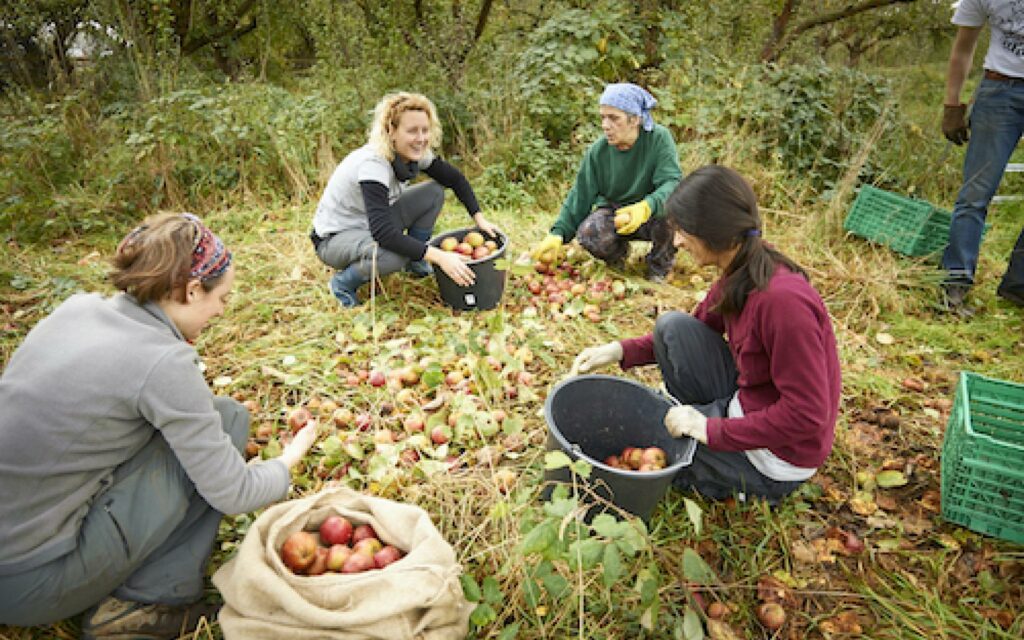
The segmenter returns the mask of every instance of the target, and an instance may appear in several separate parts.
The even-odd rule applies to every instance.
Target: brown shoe
[[[181,606],[161,604],[149,604],[124,600],[109,596],[86,614],[82,626],[83,640],[172,640],[194,632],[201,620],[212,621],[219,609],[219,605],[210,605],[202,602]]]

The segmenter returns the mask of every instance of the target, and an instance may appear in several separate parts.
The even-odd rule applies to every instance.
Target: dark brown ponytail
[[[790,270],[807,278],[806,272],[796,263],[764,242],[761,236],[761,221],[754,191],[748,182],[736,171],[720,165],[707,165],[693,172],[681,181],[666,202],[666,215],[673,226],[701,240],[713,251],[722,252],[738,247],[738,251],[732,261],[725,269],[722,295],[716,310],[725,315],[734,315],[741,312],[751,291],[755,289],[764,290],[778,265],[783,264]]]

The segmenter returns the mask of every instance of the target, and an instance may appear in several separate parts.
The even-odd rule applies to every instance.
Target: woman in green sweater
[[[608,85],[601,96],[599,109],[604,136],[590,146],[584,157],[575,182],[547,236],[532,251],[533,259],[548,262],[556,261],[563,244],[576,237],[588,252],[616,268],[621,268],[628,254],[630,240],[651,241],[652,247],[646,258],[648,279],[662,281],[671,269],[677,250],[664,215],[664,203],[682,177],[675,143],[668,129],[654,123],[650,113],[657,101],[646,90],[634,84],[618,83]]]

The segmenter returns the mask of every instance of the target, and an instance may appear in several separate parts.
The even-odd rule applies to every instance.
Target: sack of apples
[[[466,637],[471,606],[463,595],[459,580],[461,569],[454,552],[422,508],[335,487],[304,498],[277,504],[265,510],[249,528],[235,556],[214,573],[213,582],[225,600],[218,618],[225,640],[402,639],[446,640]]]

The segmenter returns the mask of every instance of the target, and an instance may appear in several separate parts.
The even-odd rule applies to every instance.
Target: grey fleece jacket
[[[73,295],[33,328],[11,358],[0,381],[0,574],[11,574],[38,566],[74,549],[79,528],[93,500],[108,486],[116,468],[137,453],[158,432],[164,437],[203,498],[216,510],[233,515],[262,507],[286,497],[291,474],[280,459],[247,465],[224,431],[210,391],[199,368],[199,356],[157,304],[139,305],[133,297],[122,293],[107,299],[97,294]]]

